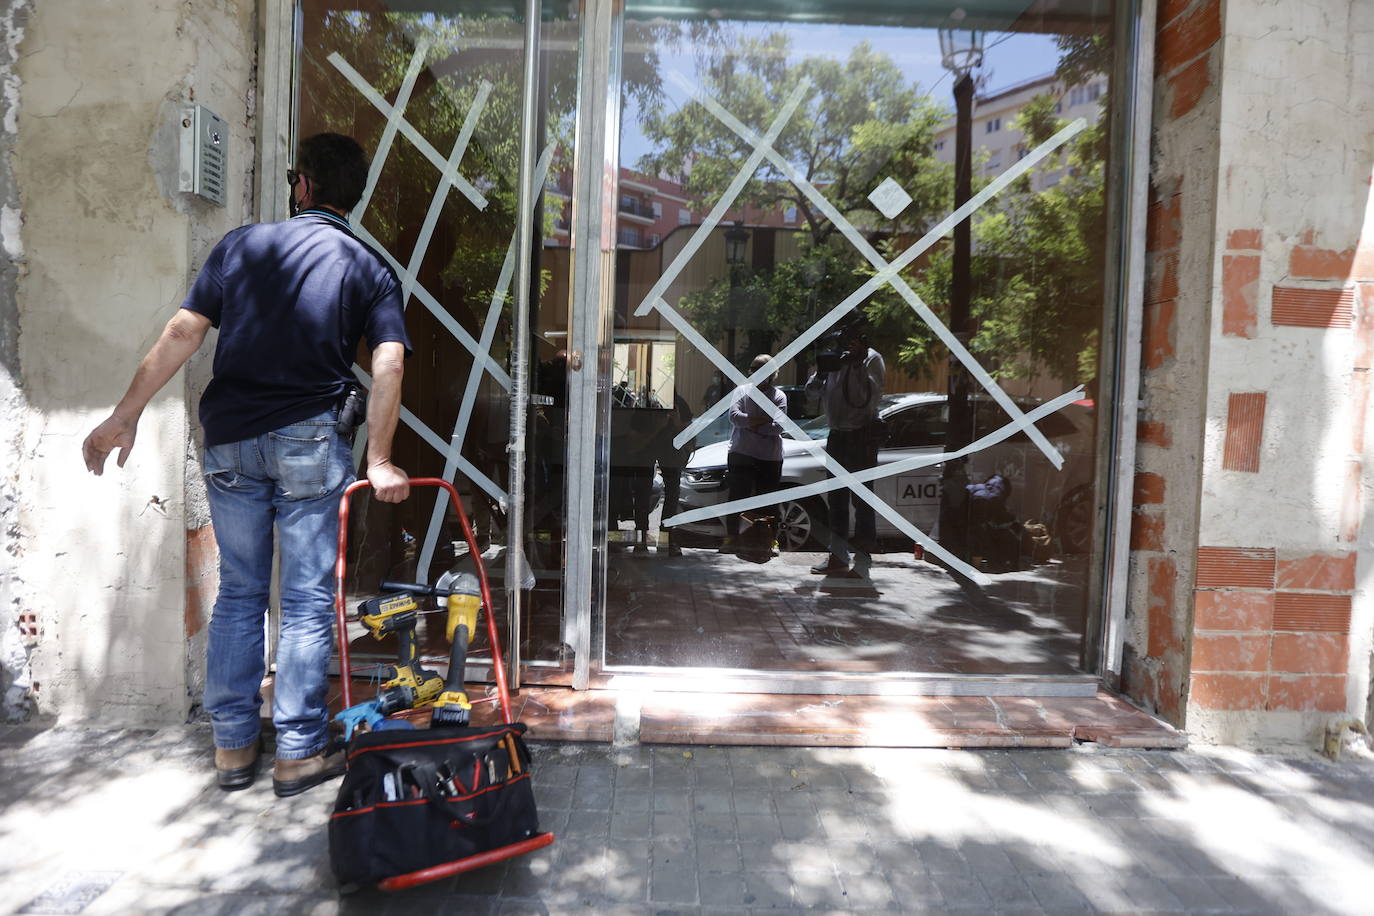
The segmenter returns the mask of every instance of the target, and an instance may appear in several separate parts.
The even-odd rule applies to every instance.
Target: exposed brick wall
[[[217,543],[210,525],[186,531],[186,596],[184,612],[185,622],[185,636],[190,639],[198,634],[208,623],[218,588],[218,556]]]
[[[1190,675],[1190,702],[1203,709],[1216,711],[1341,712],[1345,707],[1350,594],[1355,588],[1355,553],[1347,551],[1311,554],[1260,548],[1249,549],[1201,547],[1198,558],[1198,587],[1194,594],[1194,623]]]
[[[1130,543],[1131,569],[1121,687],[1132,699],[1176,724],[1183,724],[1190,631],[1190,611],[1200,479],[1198,444],[1202,437],[1205,415],[1202,378],[1209,313],[1212,214],[1208,211],[1216,182],[1215,148],[1219,109],[1216,82],[1223,10],[1220,0],[1162,0],[1156,19],[1156,72],[1150,194],[1146,242],[1146,280],[1142,333],[1142,400],[1137,432],[1137,460]],[[1253,320],[1257,278],[1246,280],[1252,266],[1237,260],[1232,284],[1235,290],[1234,324],[1239,333],[1247,333]],[[1233,242],[1237,258],[1253,257],[1259,239],[1238,236]]]

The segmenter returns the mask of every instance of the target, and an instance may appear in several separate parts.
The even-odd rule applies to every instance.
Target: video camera
[[[846,360],[855,361],[862,361],[868,350],[867,329],[867,322],[860,318],[854,318],[819,340],[816,356],[816,367],[818,372],[825,373],[838,371]]]

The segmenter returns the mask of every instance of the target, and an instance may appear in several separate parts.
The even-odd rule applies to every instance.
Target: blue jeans
[[[226,749],[244,748],[258,741],[265,631],[274,549],[274,524],[280,543],[280,621],[273,708],[278,759],[300,759],[319,753],[327,742],[327,675],[333,623],[333,573],[337,547],[339,498],[354,477],[350,438],[335,432],[336,410],[246,440],[207,447],[204,458],[207,491],[220,557],[220,588],[209,627],[204,704],[211,717],[215,746]]]

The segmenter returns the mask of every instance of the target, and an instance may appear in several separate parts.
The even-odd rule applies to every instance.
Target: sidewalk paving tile
[[[244,792],[223,793],[215,787],[204,725],[154,729],[13,727],[0,730],[0,841],[10,856],[0,876],[0,914],[63,908],[52,901],[86,887],[83,914],[355,913],[584,914],[921,913],[1069,913],[1366,914],[1374,873],[1374,764],[1356,759],[1333,763],[1309,754],[1274,756],[1224,748],[1164,751],[1086,746],[1061,750],[972,750],[677,746],[631,747],[535,742],[535,788],[543,826],[560,835],[553,847],[404,892],[339,895],[328,863],[329,786],[289,800],[276,800],[266,777]],[[955,702],[949,707],[977,716],[980,704]]]

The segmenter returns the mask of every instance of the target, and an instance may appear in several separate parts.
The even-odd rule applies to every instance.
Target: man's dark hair
[[[365,153],[358,143],[350,137],[335,133],[319,133],[301,142],[297,159],[297,168],[308,176],[311,182],[311,191],[314,203],[335,207],[350,212],[360,199],[365,188],[370,164]]]

